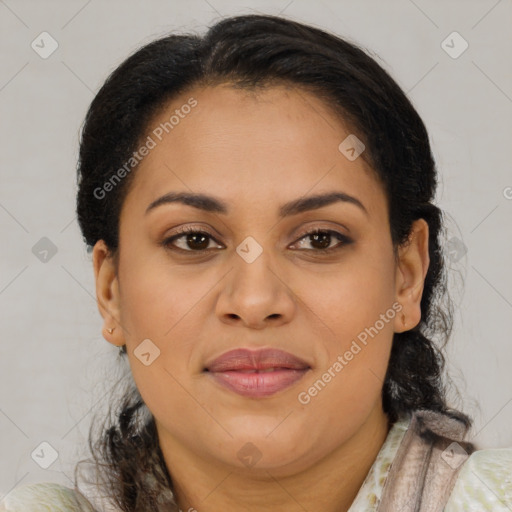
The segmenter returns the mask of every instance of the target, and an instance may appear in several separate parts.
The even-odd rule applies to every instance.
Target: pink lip
[[[244,349],[236,349],[227,352],[206,365],[205,371],[209,372],[216,382],[241,395],[252,397],[262,397],[271,395],[292,385],[302,377],[311,368],[306,362],[287,352],[275,349],[260,349],[256,350]],[[269,369],[274,369],[273,371],[263,372]]]

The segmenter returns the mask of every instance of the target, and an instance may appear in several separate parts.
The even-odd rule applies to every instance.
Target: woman
[[[472,420],[447,405],[442,381],[443,359],[433,340],[446,341],[451,329],[450,307],[443,309],[445,277],[441,244],[442,212],[434,203],[436,172],[424,124],[400,88],[374,60],[352,44],[315,28],[273,16],[248,15],[224,19],[212,27],[204,37],[173,35],[154,41],[131,56],[114,71],[94,99],[87,115],[81,139],[77,209],[82,234],[92,253],[99,310],[104,320],[103,336],[127,356],[133,378],[113,421],[91,445],[96,473],[88,501],[78,490],[43,484],[16,489],[6,498],[3,510],[26,510],[31,499],[67,510],[107,509],[129,511],[307,510],[342,511],[512,509],[512,450],[478,450],[464,438]]]

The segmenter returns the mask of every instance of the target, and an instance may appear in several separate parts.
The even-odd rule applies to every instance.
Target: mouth
[[[307,362],[287,352],[275,349],[261,349],[257,350],[243,349],[236,349],[225,353],[206,365],[203,371],[209,374],[216,383],[242,396],[258,398],[273,395],[297,383],[311,368]]]

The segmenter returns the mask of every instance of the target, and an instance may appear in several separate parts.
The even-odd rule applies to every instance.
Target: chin
[[[218,456],[223,459],[224,463],[234,466],[242,470],[248,470],[253,473],[264,470],[273,473],[277,470],[283,474],[291,474],[304,469],[311,463],[314,457],[312,443],[314,438],[307,432],[291,431],[283,426],[277,427],[279,421],[266,422],[260,429],[253,424],[252,428],[240,429],[227,428],[233,434],[233,439],[229,439]]]
[[[256,443],[248,442],[242,444],[240,448],[234,451],[230,460],[225,462],[230,466],[234,466],[237,473],[249,474],[253,476],[260,476],[264,479],[268,479],[270,475],[274,477],[284,478],[298,474],[310,467],[317,461],[311,450],[304,452],[302,446],[300,451],[297,450],[297,445],[284,446],[266,441],[266,445],[258,447]]]

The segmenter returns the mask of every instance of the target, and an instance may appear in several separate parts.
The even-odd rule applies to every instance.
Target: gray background
[[[116,376],[126,371],[113,348],[101,336],[102,321],[96,307],[91,260],[80,237],[74,213],[75,173],[79,130],[88,105],[109,72],[140,45],[171,31],[203,31],[207,25],[226,15],[259,12],[284,15],[334,32],[366,47],[403,87],[427,124],[440,173],[438,204],[448,213],[447,242],[451,250],[450,282],[456,307],[455,330],[448,349],[449,371],[454,383],[453,402],[475,418],[472,436],[483,447],[512,446],[512,346],[510,333],[512,306],[512,200],[511,145],[512,139],[511,0],[450,1],[440,0],[346,1],[322,0],[244,1],[200,0],[102,1],[98,0],[48,1],[0,0],[0,32],[2,63],[0,68],[1,170],[0,206],[1,248],[0,287],[1,334],[0,357],[0,496],[19,484],[49,480],[70,485],[74,463],[82,454],[92,414],[105,406],[102,400]],[[56,51],[44,60],[30,45],[45,30],[59,43]],[[441,45],[456,30],[470,46],[457,58],[452,58]],[[51,452],[39,443],[48,442],[59,454],[49,469],[40,468],[32,451],[40,454],[40,462],[50,462]],[[461,49],[461,40],[450,38],[446,42],[454,53]],[[49,245],[48,239],[58,252],[40,252]]]

